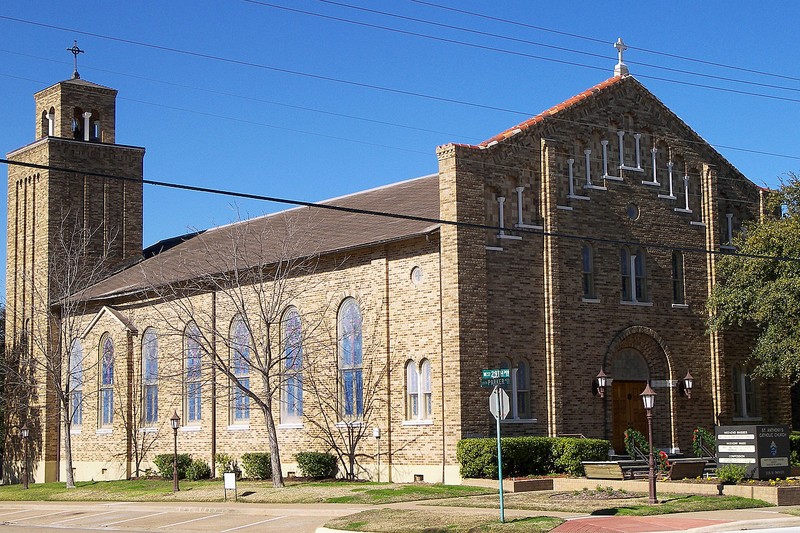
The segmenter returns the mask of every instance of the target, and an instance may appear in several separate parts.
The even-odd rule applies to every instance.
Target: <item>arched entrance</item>
[[[606,438],[610,438],[615,453],[624,453],[624,431],[631,427],[647,435],[647,419],[640,395],[648,381],[658,394],[654,411],[653,438],[655,447],[673,448],[675,439],[674,428],[673,393],[671,377],[670,352],[660,336],[650,328],[642,326],[631,326],[619,332],[610,343],[607,349],[603,366],[610,375],[612,382],[605,407],[606,425]]]
[[[612,360],[611,371],[613,382],[611,389],[612,411],[612,445],[617,453],[621,453],[624,448],[624,432],[629,428],[633,428],[647,435],[647,428],[646,415],[640,395],[650,377],[648,365],[641,353],[634,349],[626,348],[615,354]]]

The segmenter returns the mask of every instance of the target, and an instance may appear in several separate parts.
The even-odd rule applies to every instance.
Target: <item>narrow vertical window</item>
[[[634,301],[641,302],[647,301],[646,272],[646,256],[644,250],[640,248],[636,250],[636,255],[634,261],[635,288]]]
[[[83,419],[83,350],[79,339],[74,339],[70,347],[69,380],[70,387],[69,404],[69,414],[72,426],[81,426]]]
[[[185,415],[184,420],[187,425],[199,424],[201,417],[201,399],[202,395],[201,382],[201,357],[200,334],[196,324],[190,322],[185,331],[185,350],[184,373],[184,398],[185,404],[184,409]]]
[[[520,419],[530,418],[530,381],[528,367],[526,363],[521,361],[515,370],[513,378],[515,386],[515,398],[516,400],[514,409],[516,418],[522,418]]]
[[[406,364],[406,420],[414,420],[418,419],[420,414],[419,387],[419,376],[415,361],[409,360]]]
[[[154,328],[147,328],[143,334],[142,347],[142,361],[143,365],[142,369],[143,403],[143,421],[145,426],[154,426],[158,420],[158,346],[156,332]]]
[[[231,372],[236,379],[231,381],[231,421],[235,424],[249,423],[250,413],[250,398],[248,394],[249,389],[251,356],[250,332],[241,317],[235,317],[231,327]]]
[[[745,368],[735,366],[733,369],[733,381],[734,411],[733,416],[736,418],[757,418],[759,415],[758,410],[757,391],[757,387],[750,374]]]
[[[101,408],[101,427],[111,427],[113,423],[114,405],[114,346],[110,336],[107,334],[101,339],[101,373],[100,386],[101,392],[100,396]]]
[[[429,359],[423,359],[420,365],[420,385],[421,407],[421,418],[429,421],[432,417],[432,394],[431,371],[431,365]]]
[[[682,252],[677,251],[673,251],[672,256],[672,277],[673,299],[673,303],[678,304],[685,304],[685,293],[684,270],[684,257]]]
[[[582,247],[582,271],[583,293],[583,297],[587,299],[595,299],[594,277],[593,250],[589,243],[584,243]]]
[[[346,419],[360,418],[363,414],[363,356],[362,319],[361,312],[357,303],[353,298],[347,298],[340,308],[338,321],[340,357],[339,363],[340,373],[342,416]]]
[[[291,307],[284,314],[282,325],[282,331],[284,366],[284,381],[282,411],[282,423],[296,423],[302,421],[303,404],[302,366],[303,362],[302,331],[301,316],[295,307]]]
[[[621,297],[622,301],[633,301],[633,294],[631,290],[631,268],[630,253],[628,249],[624,247],[620,249],[620,261],[621,283]]]

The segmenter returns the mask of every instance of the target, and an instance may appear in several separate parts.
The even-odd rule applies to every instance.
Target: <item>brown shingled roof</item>
[[[188,237],[185,241],[122,271],[89,288],[80,295],[80,299],[91,300],[105,299],[143,291],[153,287],[187,280],[229,270],[235,257],[237,268],[251,267],[293,257],[303,257],[339,251],[426,234],[440,227],[436,223],[308,207],[300,207],[212,229]],[[430,175],[321,202],[327,205],[439,219],[439,190],[438,175]]]

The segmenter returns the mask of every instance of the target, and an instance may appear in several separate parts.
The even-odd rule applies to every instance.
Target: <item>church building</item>
[[[629,73],[621,55],[613,77],[477,145],[449,144],[436,148],[439,166],[429,175],[171,239],[142,248],[144,148],[115,144],[115,90],[74,77],[35,93],[35,141],[8,154],[7,350],[30,364],[31,390],[17,402],[16,420],[31,430],[33,480],[65,480],[67,445],[77,480],[125,479],[152,466],[155,455],[180,450],[213,465],[215,453],[268,452],[270,437],[279,442],[283,473],[298,472],[295,453],[325,450],[356,435],[357,476],[370,479],[459,483],[458,440],[495,434],[488,407],[489,388],[481,387],[482,369],[509,369],[509,415],[501,423],[503,435],[579,436],[608,439],[614,451],[624,453],[623,432],[630,427],[647,431],[640,394],[648,383],[655,391],[654,444],[665,451],[691,453],[692,430],[717,424],[790,423],[791,413],[788,383],[751,380],[748,364],[752,331],[707,332],[706,303],[717,279],[718,254],[735,251],[734,238],[765,214],[766,191],[752,183]],[[92,274],[69,278],[73,262]],[[6,455],[6,476],[19,458]],[[687,372],[694,376],[691,391],[682,384]]]

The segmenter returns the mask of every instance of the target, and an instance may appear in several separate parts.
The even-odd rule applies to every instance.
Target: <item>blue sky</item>
[[[82,50],[78,66],[82,78],[117,89],[117,143],[144,146],[146,178],[310,201],[315,201],[436,172],[435,147],[452,141],[475,144],[610,77],[617,57],[612,44],[620,35],[632,48],[625,53],[632,74],[753,181],[775,187],[781,174],[800,170],[798,127],[800,111],[800,53],[795,32],[800,9],[797,2],[772,2],[756,10],[751,2],[613,2],[562,2],[435,0],[429,2],[585,37],[581,38],[456,13],[409,0],[368,1],[273,0],[273,6],[237,0],[208,1],[132,2],[6,0],[0,7],[0,89],[6,126],[0,130],[0,149],[4,154],[34,140],[33,92],[72,76],[72,56],[66,50],[76,38]],[[240,201],[234,206],[229,197],[145,187],[145,245],[194,229],[227,223],[238,216],[252,216],[281,209],[280,205]],[[515,111],[500,111],[324,80],[320,76]],[[641,48],[786,76],[767,76],[647,53]],[[477,45],[469,46],[366,26],[375,25]],[[768,98],[686,85],[668,79],[772,96]],[[349,8],[344,4],[429,21],[435,25]],[[362,23],[356,24],[273,7],[280,6]],[[459,31],[442,24],[502,35],[507,39]],[[598,57],[533,45],[523,40],[604,56]],[[752,82],[747,84],[693,75],[686,71]],[[782,154],[772,157],[741,149]]]

